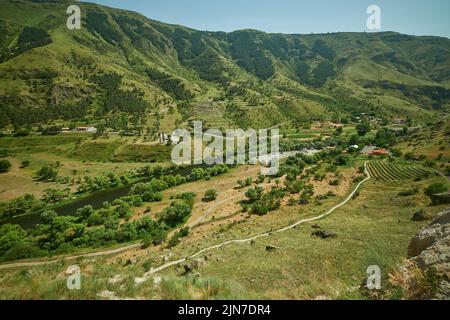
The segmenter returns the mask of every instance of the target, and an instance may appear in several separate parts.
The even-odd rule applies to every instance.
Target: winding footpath
[[[141,283],[146,281],[153,275],[173,266],[178,265],[189,260],[197,257],[208,251],[220,248],[230,244],[238,244],[247,243],[255,240],[260,238],[267,237],[273,234],[280,233],[293,229],[302,224],[315,221],[320,220],[326,217],[332,213],[336,210],[345,205],[351,200],[361,187],[364,183],[371,179],[370,173],[367,168],[367,161],[364,165],[365,169],[366,178],[360,182],[347,198],[342,202],[329,210],[325,213],[321,215],[307,219],[304,219],[297,222],[284,228],[271,232],[269,232],[254,236],[250,238],[230,240],[217,245],[211,246],[203,249],[194,254],[181,259],[175,261],[169,262],[161,266],[156,268],[152,268],[149,272],[145,273],[143,277],[139,277],[135,278],[135,283]]]
[[[250,238],[230,240],[220,244],[205,248],[194,254],[176,261],[169,262],[157,268],[152,269],[140,278],[134,278],[137,283],[145,281],[151,276],[172,266],[180,264],[186,261],[197,257],[205,252],[220,248],[230,244],[237,243],[237,244],[246,243],[263,237],[267,237],[275,233],[281,233],[287,231],[305,223],[315,221],[322,219],[349,202],[364,183],[371,179],[370,173],[368,171],[366,162],[365,165],[365,173],[367,177],[359,183],[350,195],[341,203],[335,206],[325,213],[319,216],[302,220],[284,228],[271,232],[261,234]],[[9,264],[0,265],[0,270],[25,267],[33,267],[53,264],[62,261],[68,261],[87,258],[92,258],[116,254],[126,251],[138,248],[143,244],[138,243],[122,247],[103,251],[77,255],[68,257],[62,257],[52,260],[29,262],[20,262]],[[213,210],[224,203],[220,203],[209,210],[207,210],[199,220],[200,222]]]
[[[67,257],[62,257],[58,259],[48,260],[44,261],[28,262],[22,262],[14,263],[10,264],[0,265],[0,270],[5,269],[25,267],[31,267],[47,265],[56,263],[62,261],[67,261],[86,258],[93,258],[103,256],[116,254],[133,249],[140,248],[143,244],[139,243],[138,244],[134,244],[123,247],[98,252],[94,252],[86,254],[81,254],[73,256]]]

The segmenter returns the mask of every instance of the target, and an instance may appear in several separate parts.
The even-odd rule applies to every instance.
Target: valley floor
[[[194,207],[194,211],[187,224],[192,227],[192,232],[175,247],[170,249],[164,246],[143,249],[139,246],[106,257],[92,256],[85,259],[69,260],[62,258],[55,263],[36,267],[0,270],[0,298],[25,299],[103,299],[112,298],[179,299],[253,298],[260,299],[317,299],[330,298],[349,299],[370,298],[360,287],[366,276],[367,267],[373,265],[381,266],[384,288],[389,287],[388,276],[406,257],[406,252],[409,241],[426,222],[413,222],[410,217],[420,208],[432,215],[442,210],[442,206],[428,206],[429,200],[421,193],[406,197],[399,197],[398,193],[412,188],[409,181],[388,182],[369,180],[361,188],[356,197],[321,220],[303,224],[282,233],[273,232],[298,221],[319,216],[345,200],[356,185],[352,180],[358,173],[351,167],[343,169],[343,183],[337,187],[330,186],[331,175],[321,182],[314,182],[317,196],[333,190],[337,196],[303,205],[282,205],[280,209],[261,217],[241,212],[238,202],[244,198],[245,189],[236,189],[236,180],[250,176],[256,178],[258,167],[241,166],[220,177],[207,181],[199,181],[168,190],[164,194],[164,201],[155,205],[150,212],[156,212],[168,204],[172,195],[192,191],[199,195],[212,186],[218,190],[218,198],[213,202],[203,203],[198,195]],[[151,270],[171,261],[176,261],[201,250],[230,240],[247,238],[264,233],[271,233],[268,237],[240,244],[232,244],[209,251],[180,265],[168,268],[143,279],[139,279]],[[81,290],[70,290],[66,289],[67,267],[72,264],[79,264],[83,280]],[[324,230],[335,233],[336,238],[322,239],[311,235],[317,223]],[[417,187],[425,187],[429,181],[414,182]],[[137,209],[134,218],[144,215],[143,209]],[[188,275],[180,276],[188,267],[192,269]],[[266,183],[264,188],[270,188],[270,184]],[[268,246],[276,249],[268,251]]]

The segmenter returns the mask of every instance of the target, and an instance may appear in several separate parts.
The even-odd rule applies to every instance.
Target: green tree
[[[169,226],[171,227],[175,227],[181,223],[183,223],[187,217],[191,214],[191,210],[192,210],[190,206],[186,204],[176,203],[172,203],[172,205],[164,210],[162,214],[160,214],[159,221],[160,223],[164,223]]]
[[[371,126],[369,122],[362,122],[362,123],[357,125],[356,128],[359,136],[364,136],[371,131]]]
[[[65,199],[69,197],[70,191],[69,189],[62,190],[58,189],[46,189],[45,191],[44,189],[44,194],[42,197],[42,201],[50,204],[57,203],[64,200]]]
[[[342,155],[340,155],[336,157],[335,161],[336,165],[343,166],[348,164],[349,160],[348,156]]]
[[[10,249],[19,244],[24,242],[26,237],[26,233],[20,226],[16,225],[8,224],[4,224],[0,229],[0,256],[1,256]]]
[[[50,225],[52,224],[57,217],[58,216],[56,212],[52,210],[46,210],[48,211],[44,211],[40,216],[40,218],[43,224]]]

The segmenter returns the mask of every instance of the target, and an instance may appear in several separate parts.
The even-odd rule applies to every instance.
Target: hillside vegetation
[[[80,119],[89,122],[98,122],[103,118],[108,123],[119,114],[134,115],[145,125],[150,125],[146,115],[168,110],[176,116],[169,126],[188,124],[190,120],[198,118],[206,121],[207,126],[245,126],[264,127],[290,120],[301,121],[311,119],[336,118],[364,113],[386,118],[406,116],[416,119],[424,119],[449,110],[450,94],[450,42],[448,38],[408,36],[392,32],[374,33],[345,33],[298,35],[270,34],[253,30],[243,30],[230,33],[199,31],[151,20],[137,13],[86,3],[79,3],[82,11],[82,30],[69,30],[66,26],[66,9],[70,3],[63,0],[3,0],[0,5],[0,75],[0,127],[21,126],[61,119],[65,120]]]

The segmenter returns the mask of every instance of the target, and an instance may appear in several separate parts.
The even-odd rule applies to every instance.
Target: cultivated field
[[[368,166],[369,171],[372,177],[377,181],[392,181],[411,180],[424,178],[437,175],[437,173],[435,170],[418,165],[401,165],[392,163],[385,161],[371,161]]]

